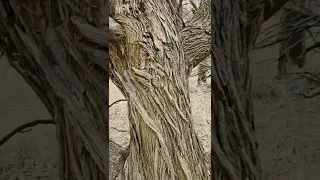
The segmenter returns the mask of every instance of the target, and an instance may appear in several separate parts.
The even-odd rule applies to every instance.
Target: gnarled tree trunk
[[[57,138],[59,142],[60,166],[60,180],[108,180],[108,77],[107,73],[108,65],[107,33],[108,23],[108,9],[105,3],[93,2],[89,6],[81,1],[76,4],[68,4],[63,1],[40,1],[36,0],[18,1],[0,0],[0,7],[1,11],[0,36],[1,50],[5,51],[10,64],[16,69],[38,95],[56,123],[57,128]],[[85,35],[80,33],[79,28],[85,28],[88,33],[99,28],[105,39],[99,39],[101,43],[91,42],[86,39]],[[106,19],[99,18],[105,14]]]
[[[121,26],[124,29],[125,37],[121,43],[117,42],[113,42],[110,47],[111,57],[111,73],[117,83],[124,91],[128,101],[130,128],[130,134],[131,138],[129,148],[129,154],[125,166],[125,179],[136,180],[156,179],[167,180],[175,179],[183,180],[206,179],[210,179],[210,172],[207,166],[204,151],[202,145],[199,141],[193,127],[188,87],[187,65],[183,49],[183,44],[179,34],[179,30],[176,24],[176,11],[169,3],[159,0],[146,0],[140,4],[135,1],[131,1],[127,4],[117,0],[115,14],[113,17]]]

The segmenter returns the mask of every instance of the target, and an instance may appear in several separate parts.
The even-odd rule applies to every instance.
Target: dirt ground
[[[258,63],[265,59],[277,56],[277,48],[252,52],[253,88],[252,92],[258,144],[259,142],[260,158],[264,180],[320,180],[320,96],[308,100],[294,94],[303,90],[309,85],[307,81],[300,79],[296,80],[292,79],[286,82],[279,82],[274,78],[276,74],[276,63]],[[40,125],[33,128],[32,131],[16,135],[0,148],[0,180],[33,180],[37,179],[52,180],[57,179],[57,144],[55,138],[55,128],[51,125]],[[35,94],[11,67],[5,59],[0,59],[0,138],[22,123],[36,119],[51,118],[47,111]],[[206,87],[196,87],[196,78],[190,78],[190,89],[192,105],[192,112],[196,129],[206,151],[210,151],[210,99],[211,95]],[[110,139],[124,147],[128,144],[129,137],[127,132],[128,126],[126,114],[126,102],[120,102],[110,108]],[[320,70],[320,54],[311,54],[307,56],[308,66],[303,70]],[[110,88],[110,103],[123,98],[119,91],[111,83]]]

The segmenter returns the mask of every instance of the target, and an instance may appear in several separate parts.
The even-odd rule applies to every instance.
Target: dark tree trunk
[[[76,6],[70,6],[61,1],[39,1],[35,0],[23,1],[8,1],[2,0],[0,4],[2,14],[1,19],[0,39],[1,49],[6,52],[6,56],[10,63],[28,83],[41,99],[56,123],[57,137],[59,143],[60,165],[60,180],[108,180],[108,90],[107,31],[102,31],[105,36],[104,44],[95,44],[86,40],[78,30],[84,26],[87,32],[98,27],[107,29],[108,21],[97,22],[97,14],[108,14],[106,4],[94,4],[90,7],[79,2]],[[79,13],[79,9],[87,8],[85,15]]]
[[[304,66],[306,62],[306,57],[303,55],[305,50],[305,31],[299,31],[297,32],[293,32],[291,36],[287,39],[283,41],[280,43],[279,52],[278,71],[278,75],[284,75],[288,73],[289,70],[290,72],[290,67],[296,66],[300,68],[304,67]],[[287,31],[295,27],[295,23],[300,20],[297,18],[301,15],[299,13],[292,10],[288,8],[284,8],[282,11],[282,15],[281,20],[287,22],[282,24],[281,31],[289,33],[291,33]],[[304,6],[303,7],[304,2],[300,2],[300,7],[303,8]],[[299,3],[294,3],[297,4]]]
[[[251,51],[259,33],[262,23],[266,21],[285,4],[289,0],[275,0],[268,3],[255,0],[250,1],[226,0],[217,0],[213,2],[212,25],[212,57],[211,61],[212,73],[211,77],[212,83],[212,99],[211,103],[212,109],[212,138],[211,155],[212,179],[217,180],[261,180],[261,169],[258,154],[258,147],[255,136],[255,131],[251,92],[251,74],[249,52]]]
[[[263,6],[256,4],[258,6],[253,6],[253,12],[256,12],[255,16],[249,16],[251,11],[245,9],[247,1],[229,0],[219,0],[215,3],[213,3],[212,26],[213,37],[212,44],[212,98],[211,104],[213,117],[212,122],[212,147],[211,151],[212,161],[212,179],[219,180],[261,180],[261,171],[258,154],[258,149],[255,136],[255,130],[252,103],[251,94],[251,75],[249,53],[257,37],[261,25],[264,21],[263,16]]]

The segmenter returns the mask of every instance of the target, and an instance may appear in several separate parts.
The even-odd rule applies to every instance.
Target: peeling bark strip
[[[166,1],[156,0],[146,0],[144,1],[115,1],[115,12],[113,17],[123,28],[126,35],[126,40],[124,44],[114,43],[111,44],[110,51],[114,56],[111,60],[112,66],[111,73],[125,93],[128,102],[131,140],[130,141],[130,152],[125,165],[125,180],[145,180],[150,179],[173,180],[204,180],[210,178],[210,172],[207,166],[204,151],[193,128],[188,88],[187,69],[188,64],[185,58],[179,33],[174,16],[176,12],[175,7]]]

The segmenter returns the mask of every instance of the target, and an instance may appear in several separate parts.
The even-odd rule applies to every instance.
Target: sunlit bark
[[[134,0],[127,4],[123,4],[118,1],[114,18],[124,29],[126,36],[125,42],[121,44],[117,43],[111,44],[110,50],[113,55],[111,72],[121,88],[124,89],[125,95],[128,100],[130,131],[131,138],[129,148],[129,154],[125,166],[125,179],[130,179],[134,180],[157,179],[169,180],[174,179],[180,180],[209,179],[209,169],[206,164],[205,154],[202,146],[197,137],[193,128],[188,87],[187,64],[185,58],[181,40],[178,29],[175,22],[175,16],[176,10],[168,4],[158,0],[147,0],[142,4],[137,4]],[[128,11],[124,9],[132,9]]]

